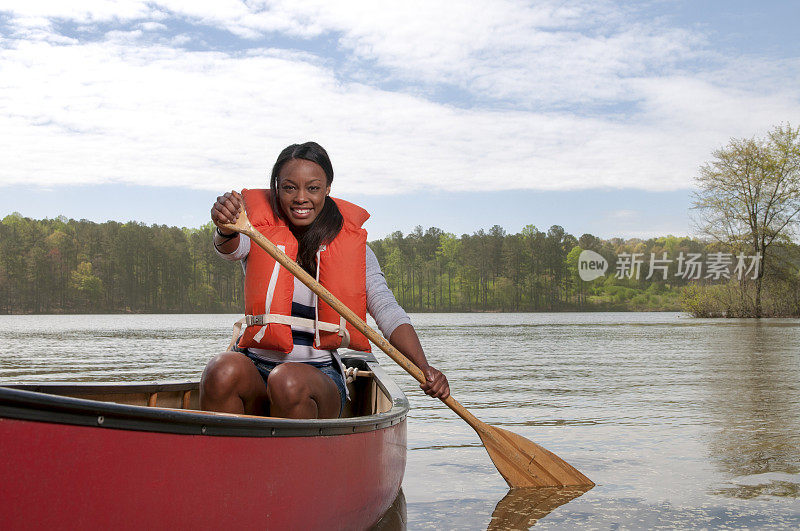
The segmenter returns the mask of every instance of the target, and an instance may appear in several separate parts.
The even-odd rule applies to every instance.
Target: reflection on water
[[[519,488],[510,490],[503,499],[498,502],[491,516],[488,528],[490,531],[513,530],[520,530],[527,529],[559,507],[582,495],[593,487],[561,487]]]
[[[372,531],[405,531],[407,528],[407,517],[406,502],[402,487],[392,504],[376,524],[372,527]]]
[[[729,485],[714,490],[719,494],[749,499],[764,495],[797,498],[800,490],[800,417],[797,410],[800,399],[800,386],[796,371],[787,370],[787,353],[781,349],[782,329],[756,323],[751,326],[733,328],[719,339],[719,349],[725,355],[706,360],[706,371],[709,375],[707,407],[712,417],[713,429],[709,434],[708,455],[719,469],[732,475]]]
[[[484,422],[511,430],[557,454],[596,482],[596,488],[537,518],[536,528],[768,527],[800,528],[800,324],[799,320],[696,320],[674,313],[569,314],[420,314],[412,316],[430,361],[448,375],[454,396]],[[0,381],[69,380],[153,380],[198,378],[206,361],[227,344],[234,315],[0,316]],[[375,354],[408,395],[412,406],[408,421],[408,462],[403,485],[409,529],[483,529],[498,524],[500,506],[523,506],[523,501],[504,501],[508,490],[473,430],[443,405],[422,395],[415,382],[381,352]]]

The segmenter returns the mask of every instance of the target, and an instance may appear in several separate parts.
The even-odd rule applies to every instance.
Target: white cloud
[[[17,20],[27,17],[36,17],[71,20],[78,22],[93,22],[115,20],[126,20],[148,16],[153,11],[146,1],[128,0],[123,1],[111,0],[82,0],[78,2],[64,2],[60,0],[4,0],[2,10],[13,14]]]
[[[194,22],[224,29],[242,37],[255,40],[274,32],[303,38],[332,35],[355,62],[379,66],[381,71],[360,70],[359,75],[372,80],[401,80],[435,86],[447,83],[487,99],[512,99],[515,105],[557,105],[625,99],[629,96],[625,79],[642,74],[649,68],[670,65],[697,53],[692,49],[702,40],[699,35],[685,30],[632,21],[616,3],[603,1],[575,2],[566,7],[563,1],[549,0],[532,4],[511,0],[482,0],[446,2],[416,0],[391,4],[362,1],[341,2],[280,0],[242,3],[230,0],[210,3],[179,0],[162,0],[150,3],[130,1],[115,9],[116,3],[95,0],[78,6],[56,2],[12,2],[7,9],[21,16],[45,16],[79,22],[128,21],[151,18],[158,20],[166,13]]]
[[[607,2],[577,3],[568,10],[561,8],[564,2],[542,2],[534,6],[511,1],[462,3],[417,2],[398,4],[388,10],[378,3],[360,3],[357,9],[339,9],[329,2],[321,2],[313,12],[307,8],[302,13],[309,19],[326,21],[331,30],[342,32],[341,44],[359,57],[373,60],[399,78],[435,83],[451,83],[484,97],[511,98],[518,105],[547,105],[627,98],[625,78],[642,74],[648,67],[669,65],[692,54],[691,47],[699,38],[685,31],[638,24],[631,26],[617,22],[620,9]],[[309,4],[293,3],[298,11]]]
[[[609,187],[667,190],[688,187],[698,165],[731,136],[748,135],[771,124],[799,116],[797,80],[800,67],[795,60],[771,66],[755,56],[737,63],[716,56],[713,70],[697,74],[680,67],[681,61],[710,55],[702,50],[703,36],[656,24],[625,24],[627,15],[612,4],[540,4],[532,8],[508,2],[462,4],[426,2],[397,4],[379,9],[375,3],[270,2],[267,12],[239,2],[169,2],[84,2],[78,7],[62,2],[10,2],[12,36],[0,42],[0,141],[12,154],[0,169],[0,184],[29,182],[43,184],[119,182],[181,186],[217,190],[263,185],[274,156],[288,143],[315,138],[330,150],[337,173],[335,193],[425,190],[571,189]],[[342,66],[320,53],[260,48],[237,52],[191,51],[180,48],[190,37],[166,33],[166,18],[178,16],[255,39],[270,32],[301,37],[336,35],[349,56]],[[110,29],[101,42],[86,42],[54,32],[52,20],[70,20],[81,25],[129,21],[133,25]],[[483,105],[467,109],[428,100],[427,89],[456,86],[479,98]],[[382,82],[393,79],[411,83],[405,92],[382,89]],[[619,111],[602,114],[597,105],[621,106]],[[147,41],[148,34],[166,35],[159,45]],[[748,73],[749,84],[736,71]]]
[[[139,28],[145,31],[163,31],[167,29],[167,26],[162,23],[156,22],[144,22],[139,24]]]

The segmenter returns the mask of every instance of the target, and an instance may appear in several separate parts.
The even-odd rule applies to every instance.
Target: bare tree
[[[755,316],[761,316],[761,297],[762,283],[771,245],[775,242],[793,238],[800,215],[800,130],[787,124],[774,127],[765,138],[732,139],[728,145],[713,152],[714,160],[703,165],[695,181],[698,189],[694,195],[694,207],[698,212],[699,227],[705,234],[729,246],[736,251],[750,250],[762,257],[756,284],[754,307]]]

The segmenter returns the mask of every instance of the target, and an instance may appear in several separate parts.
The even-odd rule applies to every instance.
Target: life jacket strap
[[[274,314],[264,314],[260,315],[246,315],[244,319],[246,326],[265,326],[272,323],[282,324],[319,330],[330,332],[335,332],[343,337],[342,348],[346,348],[349,343],[350,337],[346,327],[346,321],[342,318],[338,324],[331,323],[293,316]],[[347,345],[345,344],[346,339]]]
[[[236,322],[233,327],[233,332],[231,340],[227,348],[228,351],[232,351],[241,333],[241,329],[245,322],[246,318],[244,317]]]
[[[346,327],[346,322],[344,317],[340,316],[340,320],[338,330],[338,334],[342,339],[341,343],[340,348],[348,348],[350,343],[350,335]]]
[[[314,291],[314,307],[315,313],[313,330],[315,334],[315,344],[320,346],[321,342],[319,332],[320,330],[319,325],[319,303],[318,296]],[[322,251],[326,250],[326,245],[321,245],[316,252],[316,282],[319,283],[321,264],[321,255]]]
[[[280,263],[276,261],[275,262],[272,273],[269,282],[265,300],[265,305],[266,313],[269,314],[275,291],[279,273]],[[278,248],[283,252],[285,252],[285,245],[279,245]]]

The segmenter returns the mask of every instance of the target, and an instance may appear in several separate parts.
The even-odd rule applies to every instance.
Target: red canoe
[[[407,398],[370,355],[349,352],[344,364],[362,369],[355,381],[349,384],[352,399],[343,418],[328,420],[297,420],[197,412],[197,383],[148,384],[34,384],[0,387],[0,521],[4,529],[169,528],[304,529],[362,529],[374,524],[396,499],[406,463],[406,430]]]

